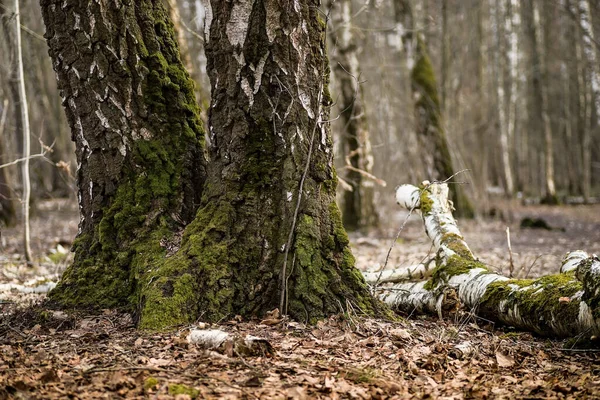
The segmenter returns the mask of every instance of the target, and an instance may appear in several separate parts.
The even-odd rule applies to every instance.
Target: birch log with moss
[[[537,279],[510,279],[493,271],[475,257],[465,241],[452,215],[452,204],[448,199],[448,184],[425,182],[420,188],[410,185],[402,185],[396,192],[397,201],[401,206],[420,210],[427,234],[433,242],[436,252],[436,265],[430,278],[425,281],[399,283],[385,290],[379,297],[396,310],[407,312],[419,311],[443,314],[444,310],[455,308],[458,303],[482,317],[492,321],[535,332],[542,335],[564,337],[582,334],[591,336],[600,334],[600,260],[596,255],[591,256],[582,251],[574,251],[565,256],[559,274],[545,276]],[[366,276],[367,280],[373,282],[372,276]]]

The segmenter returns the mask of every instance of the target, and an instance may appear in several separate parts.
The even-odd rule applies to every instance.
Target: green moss
[[[420,187],[420,192],[419,205],[422,215],[425,216],[430,214],[432,209],[433,203],[433,201],[430,196],[431,196],[431,192],[429,191],[427,187]]]
[[[534,280],[517,280],[497,281],[490,284],[481,300],[481,309],[484,316],[497,316],[501,300],[505,310],[518,308],[519,317],[525,321],[515,327],[532,329],[541,334],[551,334],[553,330],[551,326],[553,321],[576,321],[579,313],[579,301],[559,302],[560,297],[571,297],[582,289],[581,283],[575,279],[573,273],[565,273],[545,276]],[[513,290],[516,285],[521,290]],[[571,333],[564,332],[565,336]]]
[[[160,245],[161,240],[170,240],[182,221],[186,223],[194,214],[193,206],[198,203],[201,192],[198,188],[203,180],[204,166],[203,156],[204,136],[200,112],[195,99],[193,82],[181,62],[173,28],[164,7],[159,3],[141,2],[135,6],[143,8],[144,19],[134,21],[132,33],[138,36],[135,49],[130,50],[140,57],[139,61],[124,63],[127,67],[117,73],[134,82],[139,81],[143,87],[140,95],[132,86],[132,95],[140,97],[134,101],[145,104],[145,109],[139,105],[138,128],[147,131],[143,139],[129,140],[131,147],[120,167],[118,183],[96,198],[92,207],[98,207],[98,202],[103,202],[101,208],[93,211],[99,218],[92,230],[85,231],[74,243],[75,259],[73,265],[68,268],[59,284],[50,294],[50,299],[64,307],[97,308],[123,307],[130,310],[136,309],[141,298],[137,285],[140,279],[148,283],[144,276],[147,271],[155,272],[164,256],[164,250]],[[180,277],[187,271],[180,265],[166,267],[170,271],[179,271],[172,284],[179,294],[184,292]],[[133,5],[123,6],[127,17],[134,18]],[[156,300],[157,294],[150,294],[145,300]],[[151,275],[156,278],[164,277],[163,273],[157,272]]]
[[[145,379],[143,386],[146,391],[152,389],[158,385],[159,384],[159,380],[157,378],[153,377],[149,377]]]
[[[447,233],[443,235],[442,234],[441,243],[451,250],[463,259],[469,261],[473,261],[472,254],[469,249],[465,246],[463,237],[457,234],[453,233]]]
[[[423,288],[429,290],[433,290],[448,281],[451,277],[467,273],[471,270],[478,268],[483,269],[482,273],[489,271],[487,267],[480,262],[470,259],[466,259],[458,255],[453,255],[448,258],[446,264],[442,264],[438,263],[432,272],[432,275]]]
[[[169,384],[168,389],[168,394],[172,396],[175,396],[181,394],[185,395],[189,395],[192,399],[194,399],[198,397],[200,393],[197,389],[181,384]]]

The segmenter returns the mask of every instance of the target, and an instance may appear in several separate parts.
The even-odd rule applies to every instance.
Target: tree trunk
[[[506,11],[503,2],[499,2],[494,6],[495,15],[493,27],[495,31],[496,46],[495,57],[496,94],[498,114],[498,121],[500,141],[501,158],[505,187],[505,192],[507,196],[512,196],[514,189],[512,170],[510,159],[511,150],[510,146],[511,140],[509,136],[509,129],[511,113],[506,109],[509,108],[511,103],[511,97],[510,92],[506,97],[505,69],[506,71],[506,49],[504,37],[511,33],[506,31],[505,27]]]
[[[0,222],[7,226],[12,226],[16,224],[16,213],[15,206],[11,189],[11,183],[7,172],[7,168],[0,168]],[[9,101],[5,100],[0,106],[0,165],[13,160],[8,160],[6,148],[6,136],[4,132],[6,125]]]
[[[205,172],[203,152],[203,132],[193,91],[193,84],[182,65],[172,26],[162,3],[147,0],[125,5],[115,3],[43,0],[41,4],[49,49],[76,149],[78,165],[78,194],[81,217],[78,236],[74,244],[75,261],[65,272],[57,288],[51,292],[50,299],[67,307],[106,308],[120,306],[130,307],[141,299],[140,282],[177,244],[178,232],[193,218],[199,203]],[[173,276],[183,271],[173,268]],[[171,282],[176,289],[179,282]]]
[[[396,194],[398,203],[405,208],[420,210],[427,234],[432,241],[436,252],[436,265],[427,281],[400,283],[384,290],[380,297],[395,309],[410,313],[417,311],[438,313],[441,317],[443,313],[454,312],[462,305],[469,311],[489,320],[532,331],[542,335],[566,337],[582,334],[591,336],[600,334],[600,259],[581,251],[569,252],[561,265],[561,273],[536,279],[509,279],[492,271],[476,259],[466,243],[451,213],[451,206],[448,202],[448,188],[446,184],[424,182],[420,188],[410,185],[401,185]],[[387,276],[401,275],[405,271],[385,271]],[[425,266],[419,266],[418,271],[427,277]],[[367,276],[371,282],[376,281],[372,275]]]
[[[24,73],[23,72],[23,62],[21,36],[21,26],[20,19],[19,0],[15,0],[14,4],[15,10],[15,32],[16,64],[18,85],[19,89],[18,102],[18,107],[23,123],[23,129],[22,133],[23,141],[23,156],[24,160],[21,165],[23,192],[22,204],[23,242],[23,246],[25,258],[28,264],[32,264],[33,260],[30,244],[30,217],[29,219],[31,185],[29,171],[30,143],[30,129],[28,105],[26,94]]]
[[[543,133],[541,137],[543,160],[543,194],[545,203],[555,204],[557,201],[554,177],[553,136],[548,110],[548,103],[546,81],[544,42],[542,38],[541,18],[536,0],[528,0],[523,2],[523,8],[524,24],[526,28],[530,46],[531,76],[530,82],[531,94],[529,101],[529,116],[531,123],[531,131]]]
[[[579,15],[579,24],[583,34],[583,50],[587,63],[587,81],[591,87],[591,103],[587,107],[594,107],[596,120],[592,122],[591,111],[586,119],[586,125],[584,132],[582,143],[582,185],[584,198],[587,202],[591,195],[591,179],[592,165],[591,161],[592,143],[592,132],[597,132],[600,127],[600,68],[598,65],[598,59],[594,31],[592,23],[592,15],[590,9],[590,3],[586,0],[579,0],[579,12],[574,15]]]
[[[352,190],[344,190],[342,214],[344,226],[349,230],[356,230],[378,226],[378,217],[374,202],[374,181],[368,178],[372,173],[374,160],[371,145],[367,119],[360,82],[360,73],[357,56],[357,45],[351,29],[351,17],[352,13],[350,0],[343,0],[334,3],[335,8],[331,11],[332,19],[331,41],[334,47],[332,54],[334,75],[339,87],[341,97],[340,106],[344,128],[342,137],[345,155],[351,165],[346,165],[343,179],[352,186]]]
[[[370,295],[353,259],[334,197],[336,181],[327,119],[331,102],[327,89],[329,69],[324,46],[325,28],[317,3],[306,0],[287,5],[265,0],[231,2],[213,1],[206,6],[206,49],[212,89],[210,116],[210,162],[204,182],[203,134],[191,82],[181,63],[172,26],[162,2],[140,1],[130,5],[79,4],[75,1],[42,0],[48,40],[78,151],[82,217],[74,262],[50,297],[65,306],[136,307],[141,328],[159,328],[201,319],[215,321],[232,315],[253,316],[280,307],[297,319],[311,321],[352,307],[370,314],[387,309]]]
[[[403,46],[408,67],[411,72],[411,87],[414,106],[416,130],[419,141],[423,159],[429,179],[440,180],[448,179],[458,171],[454,169],[443,124],[436,80],[425,42],[414,28],[414,20],[409,0],[394,0],[395,18],[398,28],[401,32]],[[473,207],[460,185],[454,185],[453,190],[453,200],[458,214],[465,217],[471,217],[475,214]]]
[[[329,67],[325,49],[326,23],[319,8],[320,1],[304,0],[288,4],[267,0],[228,2],[213,0],[207,5],[206,34],[207,70],[211,81],[212,103],[209,116],[211,156],[204,206],[189,229],[188,253],[199,266],[200,282],[204,282],[201,304],[210,319],[218,319],[229,314],[256,315],[280,306],[282,312],[300,320],[311,321],[353,307],[372,314],[380,304],[370,296],[360,275],[354,267],[354,261],[335,200],[336,177],[333,165],[333,152],[328,122],[331,103],[328,88]]]

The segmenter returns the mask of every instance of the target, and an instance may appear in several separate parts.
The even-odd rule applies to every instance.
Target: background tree
[[[343,181],[351,186],[343,194],[342,216],[345,229],[352,230],[376,227],[379,222],[374,200],[374,187],[375,181],[372,175],[374,161],[367,118],[360,80],[360,70],[357,57],[358,47],[352,31],[352,5],[350,0],[343,0],[332,3],[334,7],[331,11],[332,21],[330,32],[332,47],[331,52],[334,76],[340,95],[339,104],[343,125],[341,136],[342,157],[347,161],[343,168]]]
[[[445,132],[435,73],[429,57],[427,46],[415,27],[413,12],[409,0],[394,0],[395,17],[405,54],[407,64],[410,71],[411,92],[414,103],[414,107],[416,131],[428,179],[443,180],[448,179],[457,172],[454,168]],[[458,184],[453,189],[453,199],[458,215],[470,217],[474,216],[474,208]]]

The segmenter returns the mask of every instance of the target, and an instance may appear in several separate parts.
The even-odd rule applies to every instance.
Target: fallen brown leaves
[[[283,321],[277,324],[232,321],[208,328],[217,328],[239,336],[252,335],[267,339],[276,351],[269,356],[251,357],[229,356],[198,348],[186,341],[187,329],[158,334],[139,332],[134,329],[128,316],[107,311],[104,315],[59,321],[49,313],[44,313],[45,323],[33,318],[35,314],[17,311],[0,325],[0,399],[10,398],[55,399],[68,397],[82,399],[113,398],[154,398],[158,399],[221,398],[357,399],[416,398],[580,398],[600,396],[600,355],[596,353],[572,353],[561,351],[562,343],[533,338],[528,334],[505,334],[487,331],[472,324],[458,324],[428,320],[412,320],[405,323],[394,323],[371,320],[332,318],[313,326]]]

